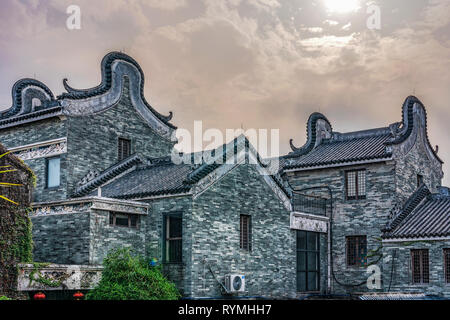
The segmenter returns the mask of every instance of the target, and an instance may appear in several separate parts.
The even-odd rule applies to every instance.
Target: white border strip
[[[382,242],[384,243],[405,242],[424,241],[450,241],[450,237],[424,237],[422,238],[403,238],[383,239]]]
[[[64,138],[61,138],[50,140],[39,142],[27,145],[19,146],[20,147],[15,147],[8,149],[8,151],[13,152],[15,152],[29,149],[39,147],[51,145],[61,143],[67,142],[67,137],[62,137]]]
[[[357,161],[345,163],[341,163],[329,165],[323,165],[307,167],[304,167],[288,169],[282,170],[285,172],[307,171],[312,170],[319,169],[323,169],[339,167],[343,167],[356,165],[372,163],[376,163],[381,162],[393,160],[393,159],[394,158],[390,157],[389,158],[385,158],[377,159],[362,161]]]

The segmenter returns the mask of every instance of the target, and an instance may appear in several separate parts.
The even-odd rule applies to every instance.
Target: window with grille
[[[252,246],[251,243],[251,216],[247,215],[240,215],[240,248],[249,251],[251,251]]]
[[[130,156],[131,154],[131,140],[122,138],[119,138],[118,141],[118,160],[120,161]]]
[[[345,172],[346,188],[346,198],[349,200],[362,199],[366,199],[366,169],[360,170],[354,170]]]
[[[164,261],[170,263],[182,263],[182,218],[180,214],[174,215],[167,215],[165,218],[165,254]]]
[[[444,249],[444,262],[445,282],[449,284],[450,284],[450,249],[446,248],[448,249]]]
[[[319,291],[320,273],[320,269],[319,265],[320,260],[319,241],[319,233],[303,231],[298,230],[297,233],[297,292]]]
[[[347,266],[365,266],[367,263],[367,240],[366,236],[347,236],[346,239],[346,244]]]
[[[414,283],[420,284],[423,283],[429,283],[429,258],[428,249],[412,249],[411,252],[411,259],[412,281]]]
[[[110,225],[112,226],[127,227],[134,228],[138,228],[139,224],[139,216],[134,214],[127,214],[114,212],[110,212],[109,221]]]

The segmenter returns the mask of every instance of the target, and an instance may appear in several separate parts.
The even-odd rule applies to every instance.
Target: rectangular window
[[[450,248],[449,250],[448,248],[443,250],[444,252],[444,261],[445,283],[450,284]]]
[[[125,159],[131,155],[131,140],[122,138],[119,138],[118,141],[118,160],[120,161],[124,159]]]
[[[366,236],[346,236],[346,244],[347,266],[365,266],[367,263],[367,241]]]
[[[349,200],[362,199],[366,199],[366,169],[360,170],[345,171],[346,188],[346,198]]]
[[[297,233],[297,292],[319,291],[320,273],[319,260],[320,262],[319,239],[319,233],[303,231],[298,230]]]
[[[109,221],[110,225],[112,226],[127,227],[134,228],[138,228],[139,224],[139,216],[134,214],[127,214],[114,212],[110,212]]]
[[[418,174],[417,177],[417,187],[420,187],[424,182],[424,180],[423,175]]]
[[[428,249],[411,249],[411,259],[412,281],[413,283],[418,284],[429,283],[429,262]]]
[[[167,215],[165,218],[165,262],[174,263],[182,263],[182,219],[181,215]]]
[[[251,243],[251,216],[247,215],[240,215],[240,248],[244,250],[251,251],[252,246]]]
[[[46,180],[46,184],[47,188],[51,188],[58,187],[60,184],[60,159],[61,158],[58,157],[54,158],[50,158],[46,160],[46,171],[47,175]]]

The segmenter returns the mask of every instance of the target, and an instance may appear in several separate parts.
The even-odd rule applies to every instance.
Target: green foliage
[[[150,267],[144,258],[132,255],[128,249],[119,249],[109,253],[103,262],[104,268],[101,279],[97,287],[91,291],[86,295],[86,299],[91,300],[174,300],[179,298],[180,296],[174,284],[169,281],[164,277],[159,268],[155,267]]]
[[[0,288],[3,287],[4,292],[9,292],[10,290],[14,290],[17,276],[17,263],[26,263],[32,261],[32,249],[33,245],[32,236],[32,225],[28,213],[30,209],[26,207],[18,206],[10,206],[0,208],[0,233],[1,237],[0,244]]]
[[[41,269],[46,267],[51,264],[50,263],[46,263],[32,262],[33,268],[29,276],[29,283],[30,287],[33,282],[37,282],[42,284],[48,287],[57,287],[61,286],[61,281],[59,280],[50,279],[50,278],[44,276],[40,273]],[[38,277],[37,278],[35,277],[36,273],[38,273]]]
[[[0,296],[0,301],[5,300],[3,301],[9,300],[13,300],[5,296]]]

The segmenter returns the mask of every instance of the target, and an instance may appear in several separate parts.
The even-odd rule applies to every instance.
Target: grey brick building
[[[439,192],[443,175],[441,161],[428,139],[426,109],[416,97],[407,97],[402,108],[402,122],[392,124],[387,127],[348,133],[333,132],[331,124],[325,116],[316,112],[310,116],[307,126],[308,140],[302,148],[296,148],[291,142],[292,152],[283,157],[281,172],[294,191],[293,203],[296,212],[296,205],[305,212],[305,197],[320,197],[332,210],[325,211],[307,205],[306,211],[327,214],[331,225],[328,235],[329,243],[329,291],[336,293],[393,292],[436,293],[449,296],[448,275],[448,255],[443,248],[448,246],[450,231],[450,210],[444,205],[438,210],[441,216],[434,220],[435,208],[425,207],[416,224],[427,226],[429,219],[433,219],[433,226],[440,237],[433,239],[434,234],[407,234],[409,246],[407,252],[403,248],[401,257],[392,265],[392,250],[398,243],[388,239],[388,230],[397,226],[399,217],[398,211],[412,202],[416,205],[415,194],[423,187],[433,193]],[[409,261],[406,255],[423,247],[422,240],[438,241],[430,246],[432,260]],[[428,272],[426,264],[437,274],[428,279],[416,281],[413,270],[419,263],[419,272]],[[381,271],[380,286],[367,288],[367,278],[375,271]],[[409,218],[406,210],[399,216],[406,222]],[[396,272],[391,271],[395,266]]]
[[[278,174],[270,170],[271,162],[261,158],[245,137],[239,137],[197,161],[174,162],[181,156],[185,159],[197,159],[202,153],[182,155],[172,151],[177,142],[171,112],[167,117],[159,113],[143,97],[144,74],[138,63],[126,54],[111,52],[101,62],[102,81],[97,87],[81,90],[73,89],[64,78],[66,92],[57,97],[40,81],[24,78],[13,85],[13,106],[0,113],[0,141],[34,170],[38,179],[33,195],[33,218],[34,260],[64,264],[99,265],[110,249],[130,246],[136,253],[160,260],[167,275],[187,297],[218,297],[233,292],[233,280],[245,283],[245,288],[236,295],[290,298],[311,294],[384,292],[389,291],[449,295],[448,273],[449,207],[441,186],[442,162],[428,140],[425,108],[416,97],[408,97],[402,108],[403,121],[384,128],[348,133],[335,133],[326,117],[318,113],[312,114],[307,124],[308,141],[300,148],[293,147],[293,153],[280,157]],[[412,218],[414,227],[435,216],[433,233],[424,235],[403,233]],[[367,288],[368,268],[375,264],[381,272],[381,287]],[[441,209],[424,205],[426,201],[439,202]],[[420,204],[416,200],[418,192],[423,197]],[[409,239],[406,244],[396,232]],[[422,246],[423,237],[432,237]],[[412,251],[412,263],[406,263]],[[429,271],[424,268],[428,256]]]

